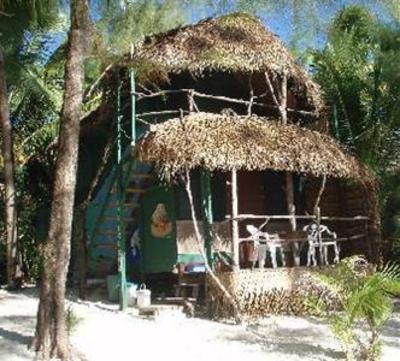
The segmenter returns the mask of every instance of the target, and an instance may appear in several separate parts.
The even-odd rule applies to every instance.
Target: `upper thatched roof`
[[[159,79],[161,73],[169,74],[173,73],[178,74],[186,70],[198,76],[207,71],[227,71],[247,73],[263,73],[267,71],[278,76],[284,72],[288,72],[290,90],[296,95],[305,99],[312,109],[319,110],[322,106],[319,87],[295,61],[293,57],[277,36],[265,28],[261,21],[252,16],[241,13],[237,13],[217,18],[204,20],[196,24],[175,29],[168,32],[147,37],[135,47],[134,64],[140,74],[151,79]]]
[[[177,118],[152,126],[139,142],[136,148],[139,157],[142,161],[153,162],[158,170],[166,177],[175,176],[186,169],[201,167],[211,170],[221,170],[226,171],[234,168],[246,170],[262,170],[267,169],[305,173],[317,176],[326,175],[331,177],[352,178],[359,180],[368,180],[371,176],[369,171],[355,158],[346,152],[329,136],[310,130],[293,125],[285,125],[280,122],[266,118],[223,115],[207,113],[194,113],[181,119]]]

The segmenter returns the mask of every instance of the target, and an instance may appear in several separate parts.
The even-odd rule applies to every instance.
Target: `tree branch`
[[[275,90],[273,86],[270,78],[268,72],[265,72],[265,76],[266,82],[271,94],[273,100],[277,108],[279,109],[281,104],[280,103],[277,97],[276,98]]]
[[[314,205],[313,210],[313,214],[315,215],[317,214],[317,210],[319,206],[321,198],[325,188],[326,184],[326,175],[323,175],[323,176],[320,188]]]
[[[113,64],[111,62],[104,70],[101,74],[90,86],[85,92],[84,95],[84,101],[86,101],[91,96],[93,92],[96,88],[100,82],[111,68],[112,68]]]

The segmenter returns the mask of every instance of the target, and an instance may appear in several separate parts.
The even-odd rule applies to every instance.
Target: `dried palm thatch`
[[[355,158],[347,153],[329,136],[294,125],[285,125],[274,119],[221,114],[203,113],[195,113],[181,118],[176,118],[153,126],[139,142],[136,148],[139,157],[142,161],[154,163],[160,174],[167,178],[174,177],[178,175],[186,169],[193,169],[197,167],[202,167],[212,171],[217,170],[228,171],[234,168],[245,170],[260,170],[271,169],[277,171],[286,171],[310,174],[317,176],[325,175],[330,177],[351,178],[358,180],[366,180],[371,178],[369,171]]]
[[[287,72],[290,91],[298,97],[305,99],[311,109],[319,111],[323,106],[318,85],[311,80],[302,67],[297,64],[292,56],[277,36],[264,27],[260,20],[252,16],[241,13],[237,13],[217,18],[205,20],[196,24],[172,30],[168,32],[147,37],[136,46],[133,64],[137,70],[137,75],[143,79],[156,80],[167,78],[170,73],[178,74],[187,70],[198,77],[207,71],[214,71],[250,73],[263,73],[267,71],[274,76],[279,76]]]
[[[318,270],[306,267],[290,268],[242,270],[238,272],[224,272],[218,274],[220,281],[234,296],[242,314],[251,318],[263,317],[268,314],[301,315],[308,315],[315,314],[315,308],[310,304],[311,299],[321,299],[332,310],[338,310],[337,298],[320,282],[315,278],[316,274],[333,272],[330,267]],[[208,301],[214,316],[223,318],[232,317],[232,309],[230,304],[221,293],[212,280],[208,277]]]

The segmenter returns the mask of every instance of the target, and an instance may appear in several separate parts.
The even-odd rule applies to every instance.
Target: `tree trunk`
[[[5,216],[6,238],[7,281],[8,286],[12,288],[16,287],[20,281],[21,275],[20,266],[18,261],[17,246],[17,216],[14,171],[13,143],[12,140],[12,127],[10,119],[10,113],[8,100],[4,64],[4,55],[0,47],[0,118],[3,136],[2,143],[2,153],[4,164],[5,194]]]
[[[89,8],[87,0],[72,0],[71,5],[71,26],[69,34],[67,59],[65,67],[65,87],[59,137],[57,158],[48,237],[42,248],[43,266],[42,279],[35,337],[33,343],[33,347],[40,357],[46,360],[52,357],[57,357],[62,360],[71,360],[71,354],[65,316],[65,300],[66,282],[70,256],[71,238],[79,143],[79,137],[84,75],[83,65],[86,49],[89,25]]]
[[[86,299],[87,281],[88,258],[87,239],[86,219],[87,215],[87,204],[85,203],[78,209],[79,215],[79,236],[78,253],[77,257],[78,261],[79,285],[79,297],[82,299]]]

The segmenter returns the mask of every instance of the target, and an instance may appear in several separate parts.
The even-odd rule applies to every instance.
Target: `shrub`
[[[314,305],[318,313],[324,316],[328,321],[334,334],[339,340],[348,361],[375,361],[380,359],[381,351],[380,334],[393,309],[393,295],[400,295],[400,266],[390,263],[378,271],[371,269],[365,259],[358,255],[342,260],[330,274],[316,274],[318,281],[325,285],[337,299],[339,303],[339,310],[333,312],[322,300],[315,300]]]

